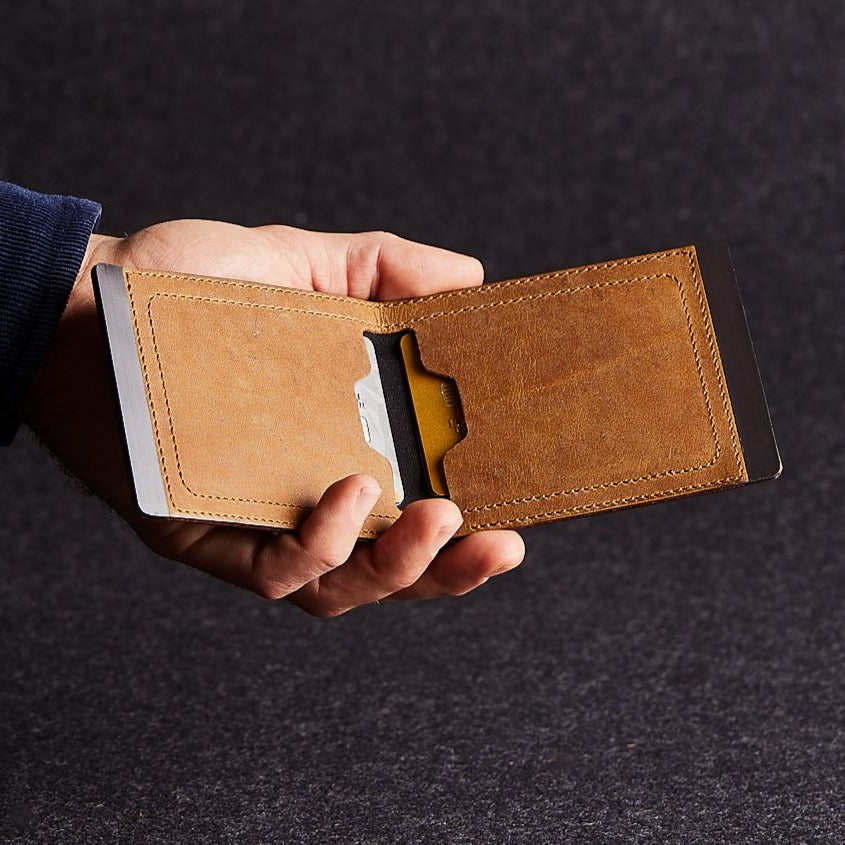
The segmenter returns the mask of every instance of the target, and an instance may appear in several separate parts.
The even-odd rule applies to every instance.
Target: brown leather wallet
[[[397,339],[412,332],[423,368],[452,380],[462,412],[460,440],[441,457],[448,495],[464,512],[464,531],[523,526],[733,486],[779,475],[780,462],[726,245],[678,249],[400,301],[374,302],[247,282],[99,265],[95,271],[98,298],[108,337],[138,504],[146,514],[294,529],[333,481],[363,471],[377,478],[384,492],[360,533],[376,537],[397,518],[406,502],[431,494],[417,409],[410,394]],[[372,371],[364,336],[374,340],[405,495],[398,496],[390,461],[365,440],[354,386]]]

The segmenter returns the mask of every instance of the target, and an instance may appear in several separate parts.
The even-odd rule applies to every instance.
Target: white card
[[[404,490],[400,475],[398,462],[377,360],[373,344],[369,338],[362,337],[369,359],[371,368],[370,372],[355,384],[355,391],[364,437],[368,445],[388,460],[391,466],[393,478],[395,500],[398,505],[404,498]]]

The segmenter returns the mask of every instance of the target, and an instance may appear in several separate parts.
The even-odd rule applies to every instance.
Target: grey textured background
[[[117,233],[176,216],[216,217],[250,224],[275,221],[335,230],[384,229],[476,254],[494,279],[718,238],[730,240],[787,470],[778,483],[525,531],[529,558],[520,570],[459,601],[370,607],[329,623],[253,597],[147,553],[99,504],[80,492],[26,435],[0,457],[0,841],[11,843],[791,843],[845,842],[845,651],[842,505],[845,223],[845,10],[837,0],[676,3],[666,0],[590,2],[211,2],[101,3],[5,4],[0,32],[0,176],[31,187],[97,198],[105,207],[102,231]]]

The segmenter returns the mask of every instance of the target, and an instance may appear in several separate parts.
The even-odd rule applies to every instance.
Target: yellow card
[[[400,345],[416,418],[431,489],[436,495],[448,496],[448,489],[443,468],[443,456],[466,436],[467,431],[457,387],[453,379],[426,371],[421,362],[416,336],[409,331],[400,338]]]

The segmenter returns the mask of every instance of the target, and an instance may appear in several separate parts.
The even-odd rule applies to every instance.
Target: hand
[[[284,596],[315,615],[334,616],[360,605],[386,598],[411,599],[463,594],[521,562],[525,548],[519,535],[509,530],[475,533],[443,549],[461,523],[459,507],[447,499],[432,499],[410,503],[397,521],[375,542],[358,542],[358,531],[380,493],[375,479],[360,474],[339,481],[328,488],[297,533],[274,533],[266,530],[145,518],[135,505],[124,460],[121,421],[113,392],[111,371],[95,305],[90,269],[98,262],[241,279],[369,299],[390,300],[481,284],[483,272],[478,260],[382,233],[325,234],[278,226],[247,228],[219,222],[183,220],[154,225],[124,239],[93,235],[52,346],[30,392],[26,416],[29,425],[74,475],[116,510],[152,550],[274,599]]]

